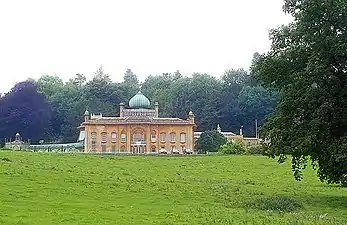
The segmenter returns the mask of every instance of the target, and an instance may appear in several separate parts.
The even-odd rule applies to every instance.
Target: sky
[[[243,68],[248,69],[254,52],[265,52],[269,50],[271,43],[269,39],[269,30],[291,21],[293,19],[282,11],[283,0],[107,0],[13,0],[9,1],[0,0],[0,94],[9,91],[15,84],[28,78],[38,79],[41,75],[56,75],[66,81],[77,73],[82,73],[90,80],[94,72],[103,64],[104,71],[111,75],[112,80],[120,82],[126,69],[130,68],[142,82],[147,76],[180,70],[183,75],[189,75],[195,72],[207,73],[220,78],[225,70]]]

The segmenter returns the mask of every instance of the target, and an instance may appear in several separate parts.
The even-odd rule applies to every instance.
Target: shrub
[[[243,141],[239,140],[238,140],[234,142],[232,142],[230,141],[220,147],[219,152],[223,154],[245,154],[246,152],[246,147]]]
[[[259,208],[263,210],[268,210],[286,212],[290,212],[300,208],[302,208],[302,206],[295,198],[286,196],[273,196],[262,199],[261,199],[256,202],[257,208]]]
[[[221,145],[225,144],[227,142],[227,138],[217,131],[206,131],[202,133],[200,137],[196,142],[196,146],[194,147],[198,150],[198,154],[199,153],[205,154],[207,152],[217,152]]]
[[[4,148],[5,144],[5,139],[0,139],[0,148]]]
[[[247,154],[253,155],[258,154],[264,154],[265,152],[265,150],[263,146],[261,145],[251,145],[253,146],[249,146],[247,149]]]
[[[343,177],[341,181],[341,185],[344,187],[347,187],[347,174],[343,175]]]

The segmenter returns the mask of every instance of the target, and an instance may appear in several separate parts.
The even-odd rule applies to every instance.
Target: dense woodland
[[[29,140],[33,143],[42,139],[46,142],[75,142],[78,135],[78,127],[83,120],[83,113],[87,109],[92,113],[101,113],[105,116],[114,116],[119,115],[119,103],[123,102],[127,104],[130,98],[137,93],[139,89],[153,102],[158,101],[160,109],[160,116],[186,118],[188,112],[192,110],[196,117],[196,130],[202,131],[216,129],[218,122],[223,130],[238,132],[242,125],[246,136],[255,136],[255,119],[260,126],[267,115],[273,111],[278,101],[277,95],[266,90],[259,85],[254,75],[242,69],[226,71],[220,79],[204,73],[195,73],[188,77],[181,75],[179,71],[148,76],[143,83],[140,83],[136,75],[130,69],[126,70],[120,83],[112,82],[112,78],[101,66],[94,72],[94,76],[90,81],[82,74],[77,74],[66,83],[56,75],[46,75],[36,80],[29,80],[16,84],[9,93],[2,96],[0,100],[0,136],[3,140],[14,136],[16,132],[20,132],[24,140]]]

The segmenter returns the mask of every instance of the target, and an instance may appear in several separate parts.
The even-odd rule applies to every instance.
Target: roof
[[[222,135],[229,136],[237,136],[235,133],[231,132],[221,132]],[[199,131],[193,133],[197,134],[195,135],[200,135],[204,132],[197,132]]]
[[[181,124],[189,124],[194,125],[193,121],[188,120],[184,120],[179,118],[164,118],[138,117],[140,118],[132,117],[103,117],[96,119],[87,121],[82,123],[82,125],[88,125],[99,124],[103,125],[108,124],[168,124],[172,125],[176,124],[180,125]]]
[[[83,131],[80,131],[80,134],[78,138],[77,142],[83,141],[85,138],[85,131],[81,130]]]
[[[141,93],[141,91],[139,91],[136,95],[131,98],[129,102],[129,107],[134,108],[149,108],[150,106],[150,102],[148,98]]]

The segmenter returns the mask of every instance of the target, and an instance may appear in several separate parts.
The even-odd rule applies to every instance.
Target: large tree
[[[32,82],[28,81],[17,83],[4,97],[0,98],[0,137],[5,138],[13,138],[18,131],[26,142],[30,138],[32,142],[36,142],[49,136],[51,132],[50,120],[51,112],[49,105],[46,101],[45,96],[37,91],[36,85]]]
[[[257,73],[264,86],[278,90],[280,94],[280,102],[275,112],[267,121],[262,130],[262,134],[269,142],[267,153],[271,156],[280,155],[280,162],[285,159],[285,153],[289,153],[293,156],[292,161],[292,167],[294,174],[298,180],[303,176],[301,170],[306,166],[308,158],[312,160],[313,165],[318,166],[318,175],[322,181],[326,180],[330,183],[340,183],[347,184],[347,52],[347,0],[285,0],[284,11],[294,16],[294,22],[271,31],[272,46],[270,51],[258,59],[253,68]]]

